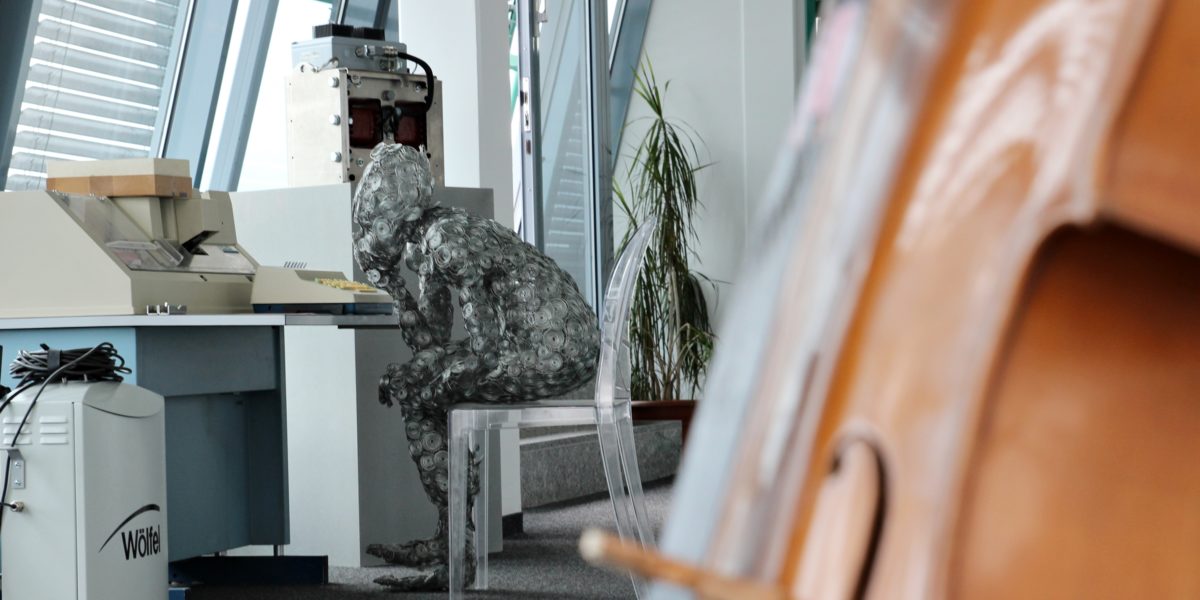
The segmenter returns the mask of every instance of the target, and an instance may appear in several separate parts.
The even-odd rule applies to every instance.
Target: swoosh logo
[[[136,510],[116,527],[101,547],[99,551],[102,551],[121,529],[123,527],[138,516],[147,512],[160,512],[161,508],[156,504],[148,504]]]

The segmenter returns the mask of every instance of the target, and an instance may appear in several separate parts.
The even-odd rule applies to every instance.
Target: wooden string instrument
[[[748,586],[763,598],[1200,598],[1200,158],[1200,0],[845,0],[827,7],[798,119],[777,177],[774,212],[742,280],[693,430],[660,554],[607,544],[621,565],[668,580],[652,597],[728,598],[728,585]]]

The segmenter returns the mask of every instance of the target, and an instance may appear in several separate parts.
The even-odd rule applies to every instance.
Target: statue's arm
[[[443,279],[429,269],[422,269],[419,282],[420,288],[420,295],[417,301],[417,308],[436,344],[442,345],[449,344],[453,322],[453,314],[451,289]]]
[[[397,314],[403,314],[407,311],[418,311],[418,303],[409,290],[406,283],[403,278],[399,276],[395,276],[392,284],[386,287],[386,291],[393,296],[397,307]]]
[[[393,297],[397,314],[400,320],[400,327],[402,336],[408,346],[415,351],[428,347],[433,340],[433,330],[421,309],[421,302],[411,293],[404,278],[397,273],[393,273],[384,289]]]
[[[502,339],[501,324],[494,299],[481,278],[463,287],[460,297],[463,315],[471,350],[475,354],[483,361],[485,369],[494,368]],[[483,360],[490,355],[491,360]]]

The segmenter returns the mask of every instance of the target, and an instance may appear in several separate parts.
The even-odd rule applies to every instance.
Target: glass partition
[[[588,135],[590,116],[587,105],[586,77],[588,72],[588,55],[586,43],[588,9],[586,0],[539,0],[541,15],[536,37],[538,92],[536,96],[540,149],[540,185],[538,201],[541,205],[541,220],[538,238],[544,251],[574,278],[584,296],[596,304],[594,200],[591,190],[592,164]]]

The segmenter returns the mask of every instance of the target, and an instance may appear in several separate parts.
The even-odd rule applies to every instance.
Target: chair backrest
[[[626,337],[631,306],[638,277],[644,263],[643,259],[657,225],[657,217],[651,217],[639,227],[629,240],[619,257],[609,280],[604,299],[601,327],[601,345],[595,383],[595,401],[599,409],[630,401],[630,373]]]

